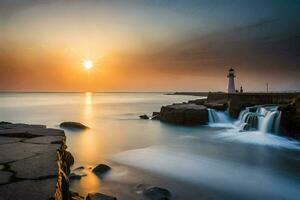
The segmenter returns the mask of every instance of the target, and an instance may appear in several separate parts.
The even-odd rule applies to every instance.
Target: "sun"
[[[92,67],[93,69],[93,61],[88,59],[86,60],[84,60],[83,65],[85,69],[90,70]]]

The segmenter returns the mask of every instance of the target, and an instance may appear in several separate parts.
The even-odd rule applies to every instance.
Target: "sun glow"
[[[93,68],[93,61],[91,60],[85,60],[83,63],[84,68],[88,70],[91,70],[89,69]]]

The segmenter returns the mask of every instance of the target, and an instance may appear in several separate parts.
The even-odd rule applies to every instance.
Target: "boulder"
[[[111,171],[111,167],[107,165],[103,164],[100,164],[98,165],[92,170],[95,174],[102,175],[109,171],[110,169]]]
[[[62,122],[60,125],[61,128],[69,129],[80,130],[84,130],[90,128],[81,123],[77,122]]]
[[[171,193],[166,189],[158,187],[150,187],[146,189],[143,191],[144,197],[145,195],[148,199],[153,200],[169,200],[171,197]]]
[[[188,103],[189,104],[176,104],[165,106],[162,107],[160,113],[160,121],[176,124],[185,125],[189,125],[206,124],[208,121],[208,112],[206,107],[205,106]]]
[[[140,119],[144,119],[148,120],[149,118],[145,113],[144,115],[140,115],[139,117]]]
[[[117,198],[110,196],[100,193],[89,193],[86,198],[86,200],[117,200]]]
[[[291,137],[299,139],[300,137],[300,96],[299,96],[296,98],[290,103],[279,107],[279,109],[282,113],[281,118],[281,131],[284,135],[285,136]]]

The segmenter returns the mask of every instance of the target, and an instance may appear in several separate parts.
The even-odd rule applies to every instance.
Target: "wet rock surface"
[[[66,150],[64,131],[55,129],[50,129],[43,125],[15,124],[7,122],[0,122],[0,200],[12,199],[17,200],[46,200],[53,199],[62,200],[69,199],[68,181],[65,177],[73,161],[70,154]]]
[[[162,107],[160,113],[160,119],[161,121],[175,124],[186,125],[195,125],[206,124],[208,121],[208,112],[206,107],[202,105],[199,105],[191,103],[183,103],[181,104],[176,104],[165,106]]]

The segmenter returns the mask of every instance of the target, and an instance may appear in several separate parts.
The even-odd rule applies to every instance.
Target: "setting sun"
[[[88,70],[92,68],[93,68],[93,61],[89,60],[85,60],[83,63],[84,68]]]

